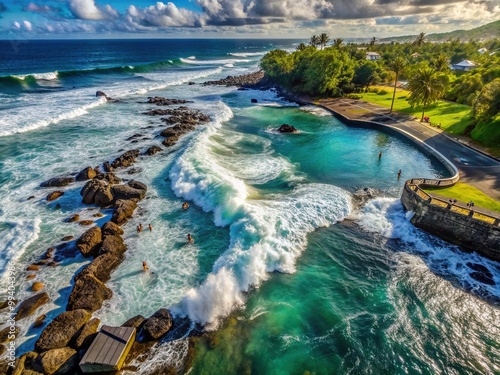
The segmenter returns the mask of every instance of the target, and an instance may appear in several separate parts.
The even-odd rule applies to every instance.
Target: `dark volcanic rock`
[[[55,177],[57,178],[53,178],[41,183],[40,186],[43,187],[60,187],[65,186],[74,182],[76,180],[72,177]]]
[[[138,149],[133,149],[135,150],[130,150],[126,152],[114,160],[110,165],[114,168],[127,167],[135,163],[135,159],[139,156],[140,152]]]
[[[124,234],[124,232],[122,228],[116,224],[112,222],[106,222],[101,229],[102,233],[104,236],[111,235],[120,235]]]
[[[87,167],[81,171],[76,175],[75,180],[78,181],[83,181],[87,180],[92,179],[96,176],[96,171],[91,167]]]
[[[104,285],[105,284],[88,272],[86,275],[81,277],[76,280],[72,291],[70,295],[66,309],[67,311],[82,309],[93,312],[101,308],[104,301],[112,297],[112,291]]]
[[[190,101],[179,99],[168,99],[161,97],[156,96],[154,97],[148,97],[148,99],[147,103],[154,104],[161,106],[166,105],[164,106],[173,105],[189,103],[193,103]]]
[[[162,308],[154,313],[146,322],[143,327],[144,332],[152,339],[156,340],[168,332],[172,325],[172,319],[169,310]]]
[[[96,174],[95,179],[107,181],[107,182],[112,185],[121,183],[121,179],[118,177],[112,172],[107,172],[105,173],[100,173]]]
[[[227,76],[226,78],[215,81],[208,81],[203,83],[203,85],[213,85],[236,86],[240,86],[257,85],[264,77],[264,73],[261,71],[257,72],[239,76]]]
[[[56,191],[49,193],[46,198],[48,202],[49,201],[52,201],[64,195],[64,191]]]
[[[105,162],[104,164],[103,162],[103,167],[106,173],[107,172],[113,172],[113,168],[112,168],[110,163],[109,162]]]
[[[127,247],[124,242],[122,237],[114,235],[106,235],[102,244],[99,253],[100,255],[110,253],[118,255],[122,255],[127,249]]]
[[[151,156],[157,153],[162,151],[163,149],[161,147],[154,145],[150,147],[144,152],[144,156],[145,155]]]
[[[39,338],[35,344],[35,350],[39,352],[69,346],[76,337],[76,335],[87,321],[91,318],[91,314],[89,312],[82,309],[76,309],[73,311],[67,311],[60,314],[43,330]]]
[[[258,103],[258,100],[253,98],[251,99],[251,103]]]
[[[123,327],[132,327],[137,328],[137,329],[141,327],[145,321],[145,319],[142,315],[138,315],[132,318],[131,318],[121,325]]]
[[[279,127],[278,131],[282,133],[292,133],[297,132],[297,129],[292,126],[288,124],[283,124]]]
[[[475,279],[475,280],[488,285],[495,285],[495,281],[494,280],[493,275],[489,269],[486,266],[476,263],[467,262],[466,265],[476,272],[474,272],[470,273],[471,278]]]
[[[35,312],[38,308],[48,302],[49,300],[48,294],[45,292],[41,292],[43,293],[36,294],[24,301],[20,304],[15,319],[17,321],[29,316]]]
[[[137,203],[133,200],[119,200],[115,202],[115,207],[116,209],[113,215],[111,220],[116,224],[120,225],[124,223],[132,216],[134,211],[137,207]]]
[[[98,254],[99,247],[102,241],[102,235],[101,228],[94,226],[85,232],[76,242],[76,246],[81,253],[85,257],[94,256]]]
[[[132,175],[132,174],[136,174],[142,172],[142,168],[134,167],[127,170],[127,174]]]

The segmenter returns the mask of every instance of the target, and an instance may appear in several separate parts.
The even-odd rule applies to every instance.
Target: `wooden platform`
[[[120,370],[131,347],[135,340],[136,329],[132,327],[113,327],[104,325],[93,341],[89,348],[78,365],[84,373],[107,372]]]

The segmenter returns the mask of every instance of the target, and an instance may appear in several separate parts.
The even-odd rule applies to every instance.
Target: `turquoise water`
[[[159,132],[166,126],[159,119],[141,114],[151,107],[141,102],[152,95],[193,100],[189,106],[211,115],[212,121],[186,136],[172,149],[152,157],[140,157],[135,165],[141,171],[133,175],[118,171],[121,178],[140,180],[148,185],[148,192],[131,221],[124,226],[127,256],[108,284],[115,294],[95,315],[105,324],[118,325],[136,314],[148,316],[165,306],[177,316],[191,319],[196,350],[191,374],[309,374],[498,373],[500,360],[499,264],[460,250],[414,228],[398,200],[405,178],[446,176],[447,171],[406,141],[375,131],[348,127],[323,110],[312,106],[300,107],[277,98],[275,93],[200,85],[204,81],[256,70],[259,57],[275,45],[295,48],[291,41],[223,41],[205,46],[187,42],[177,51],[166,41],[147,58],[148,44],[130,41],[103,43],[92,41],[80,48],[67,44],[68,60],[43,61],[40,71],[33,70],[38,55],[24,56],[25,66],[14,71],[11,65],[5,75],[34,73],[1,93],[0,148],[0,271],[3,275],[8,261],[16,265],[18,283],[16,292],[20,301],[31,295],[24,268],[67,235],[79,236],[87,228],[64,222],[74,212],[101,225],[110,218],[110,211],[82,205],[79,193],[83,182],[64,187],[65,195],[51,204],[44,200],[49,190],[38,187],[41,181],[113,159],[128,149],[160,144]],[[19,324],[18,353],[31,350],[41,331],[30,327],[37,315],[47,314],[49,321],[65,309],[74,273],[89,261],[70,249],[58,253],[59,267],[40,269],[35,280],[43,282],[52,301]],[[145,375],[169,365],[181,367],[188,345],[188,337],[159,344],[144,363],[135,363]],[[488,268],[497,285],[487,285],[472,277],[472,262]],[[375,189],[375,195],[363,207],[355,197],[357,190],[367,187]],[[120,99],[120,103],[105,103],[93,96],[98,89]],[[298,134],[279,134],[276,130],[283,122],[297,127]],[[135,233],[137,224],[153,224],[153,232]],[[142,260],[147,262],[155,276],[141,273]],[[130,143],[127,138],[139,132],[144,135],[138,143]],[[192,233],[194,244],[186,244],[186,233]],[[188,199],[191,208],[185,212],[180,206]],[[200,326],[207,332],[198,337]],[[401,168],[403,179],[396,179]]]

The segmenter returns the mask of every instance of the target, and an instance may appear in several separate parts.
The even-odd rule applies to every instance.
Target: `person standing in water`
[[[150,224],[148,224],[148,229],[149,227],[150,232],[152,232],[152,225]]]
[[[182,206],[183,210],[187,210],[189,207],[189,205],[187,201],[185,201]]]
[[[397,177],[398,181],[400,179],[402,171],[401,172],[401,168],[398,172]]]
[[[188,233],[187,236],[188,243],[194,243],[194,241],[192,237],[191,238],[191,234]]]
[[[149,269],[145,261],[143,261],[142,264],[143,267],[143,271],[149,271]]]
[[[380,151],[379,154],[378,159],[381,160],[382,155],[382,151]]]

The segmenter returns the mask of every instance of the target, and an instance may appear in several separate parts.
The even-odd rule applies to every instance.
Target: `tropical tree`
[[[445,80],[446,76],[440,75],[433,69],[427,66],[423,66],[418,68],[410,78],[408,84],[408,89],[410,93],[408,100],[409,104],[413,107],[422,105],[422,112],[421,121],[423,121],[426,107],[441,98],[444,93],[446,86],[446,82]]]
[[[398,55],[391,63],[390,61],[389,67],[395,74],[394,88],[392,101],[390,110],[390,114],[393,110],[393,108],[395,97],[397,85],[398,80],[399,76],[403,71],[407,64],[407,62],[403,57],[399,56]]]
[[[477,96],[473,104],[473,113],[474,117],[478,120],[489,120],[500,114],[500,77],[492,81],[484,86]]]
[[[300,43],[296,48],[297,51],[302,51],[306,49],[307,47],[304,43]]]
[[[320,46],[319,36],[315,35],[314,35],[310,38],[309,45],[317,47],[319,44]]]
[[[369,45],[371,49],[373,48],[376,42],[376,38],[375,37],[371,37],[373,38],[371,39]]]
[[[340,49],[342,46],[344,40],[341,38],[337,38],[333,40],[333,46],[338,49]]]
[[[426,43],[425,33],[421,32],[416,38],[412,44],[413,45],[419,47]]]
[[[318,38],[318,40],[322,50],[324,50],[323,49],[329,41],[330,40],[329,36],[325,33],[322,33]]]
[[[445,72],[449,70],[449,60],[447,56],[441,53],[436,58],[431,61],[431,65],[436,71],[441,72]]]

